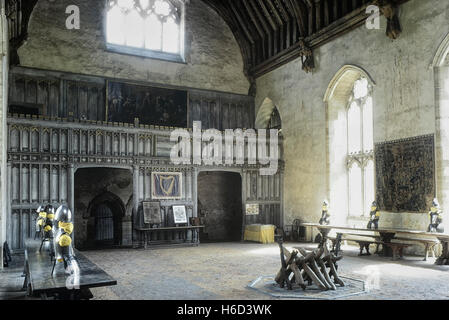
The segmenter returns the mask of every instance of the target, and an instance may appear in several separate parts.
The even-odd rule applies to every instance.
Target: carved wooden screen
[[[377,197],[379,206],[382,210],[394,212],[426,212],[428,209],[435,195],[435,166],[434,143],[434,135],[429,135],[381,144],[377,144],[375,148],[376,167]]]

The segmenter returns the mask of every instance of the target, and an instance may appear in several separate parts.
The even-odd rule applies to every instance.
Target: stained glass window
[[[182,49],[181,8],[174,5],[172,1],[164,0],[109,0],[107,9],[106,38],[108,44],[119,47],[132,49],[131,53],[138,53],[139,51],[144,55],[150,51],[178,55],[182,55]],[[129,51],[124,50],[125,53]]]

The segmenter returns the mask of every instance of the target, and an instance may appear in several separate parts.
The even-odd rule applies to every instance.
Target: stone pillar
[[[127,216],[125,216],[122,221],[122,234],[121,245],[124,246],[131,246],[132,244],[132,222],[131,217]]]
[[[242,184],[241,183],[242,189],[242,222],[241,237],[241,241],[244,241],[244,233],[246,225],[246,204],[248,196],[247,195],[247,186],[248,172],[244,170],[241,174]]]
[[[191,173],[192,175],[192,187],[193,207],[192,217],[197,217],[199,216],[198,209],[198,169],[196,168],[194,168]]]
[[[444,223],[446,228],[449,228],[447,224],[447,219],[449,216],[449,66],[435,67],[435,83],[436,105],[436,139],[435,143],[436,153],[436,193],[445,215]]]
[[[75,209],[74,196],[74,192],[75,192],[74,188],[75,172],[74,166],[73,164],[69,164],[68,167],[67,186],[68,190],[68,206],[73,213]]]
[[[284,169],[280,169],[279,173],[280,177],[280,184],[279,188],[280,192],[280,227],[284,229],[285,227],[284,207]]]
[[[7,202],[6,209],[7,207],[6,216],[6,230],[12,230],[12,221],[11,200],[11,188],[7,188],[5,196],[7,200]],[[12,169],[12,165],[11,163],[7,163],[7,185],[11,185]],[[6,232],[5,236],[6,240],[11,247],[12,241],[12,232]]]
[[[8,85],[7,87],[8,79],[8,68],[9,64],[8,57],[8,40],[7,19],[5,13],[5,0],[0,0],[1,14],[1,22],[0,26],[1,30],[0,55],[1,60],[0,63],[0,107],[1,105],[0,119],[0,196],[0,269],[3,269],[3,245],[6,240],[7,231],[6,226],[8,202],[7,193],[7,121],[7,109],[8,103],[7,99]]]
[[[72,211],[72,214],[76,214],[75,210],[74,195],[75,191],[74,189],[75,171],[73,163],[68,165],[67,176],[67,194],[68,206],[71,211]],[[75,237],[76,233],[74,232],[72,236],[73,243],[77,243],[75,241]],[[74,225],[75,229],[76,228],[81,226],[78,226]],[[76,219],[74,219],[75,223]]]
[[[137,216],[138,213],[139,205],[139,166],[135,166],[137,165],[133,166],[133,206],[134,212]]]

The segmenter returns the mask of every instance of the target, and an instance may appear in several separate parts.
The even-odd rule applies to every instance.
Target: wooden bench
[[[54,275],[51,274],[53,263],[50,258],[49,253],[44,250],[39,251],[40,241],[29,240],[26,243],[24,272],[25,276],[24,287],[27,291],[29,295],[37,296],[45,300],[51,297],[60,300],[90,300],[93,296],[89,288],[117,285],[117,281],[93,263],[82,254],[75,249],[76,260],[79,267],[79,273],[76,277],[66,274],[63,268],[58,268]]]
[[[433,258],[436,258],[435,249],[435,248],[440,242],[438,239],[434,238],[415,238],[399,237],[395,237],[394,240],[406,241],[411,242],[416,242],[424,245],[425,247],[425,254],[424,261],[427,261],[429,256],[429,252],[431,252]]]
[[[412,245],[414,245],[409,243],[393,242],[385,242],[381,245],[388,247],[391,250],[394,262],[395,261],[403,258],[403,250],[408,247]]]
[[[333,253],[334,251],[337,255],[340,250],[340,245],[341,241],[348,241],[355,242],[359,245],[360,249],[359,257],[365,255],[369,256],[371,255],[369,247],[372,243],[377,245],[376,254],[378,253],[379,246],[383,244],[379,239],[373,236],[369,235],[357,234],[349,233],[347,234],[339,234],[335,237],[331,236],[327,238],[332,242]],[[363,249],[366,249],[366,254],[363,254]]]
[[[394,260],[402,259],[404,249],[413,245],[417,242],[423,244],[425,247],[425,256],[424,261],[427,261],[429,255],[429,251],[432,252],[433,257],[435,257],[435,246],[439,244],[439,241],[436,239],[424,238],[414,238],[396,237],[391,240],[394,242],[383,242],[377,237],[372,237],[368,235],[357,234],[353,233],[349,233],[347,234],[343,234],[340,241],[349,241],[358,243],[360,250],[359,256],[370,255],[369,246],[372,244],[376,244],[377,248],[375,253],[378,254],[380,245],[384,246],[390,249]],[[336,237],[328,237],[328,239],[332,241],[333,245],[333,251],[338,245],[338,236]],[[363,254],[363,249],[366,249],[366,254]],[[395,242],[400,241],[402,242]]]

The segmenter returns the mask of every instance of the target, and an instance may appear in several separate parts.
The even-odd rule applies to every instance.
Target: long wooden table
[[[184,226],[182,227],[173,227],[151,228],[144,228],[138,227],[134,229],[143,234],[143,245],[144,249],[147,249],[148,243],[157,245],[164,244],[168,243],[165,241],[151,241],[151,233],[161,233],[178,232],[182,234],[181,238],[178,243],[184,245],[199,246],[199,230],[206,227],[204,226]],[[187,231],[192,231],[192,239],[188,242]]]
[[[392,240],[397,239],[397,235],[405,235],[424,236],[434,238],[441,242],[443,248],[441,256],[436,261],[436,265],[449,265],[449,234],[433,233],[415,230],[387,228],[381,228],[376,230],[368,229],[347,227],[327,225],[322,225],[314,223],[304,223],[300,226],[309,227],[314,227],[318,229],[324,240],[328,238],[328,234],[334,229],[339,234],[344,234],[348,233],[359,232],[361,236],[378,236],[383,243],[390,245]],[[384,247],[384,255],[388,255]],[[415,239],[409,239],[412,241]]]
[[[29,294],[39,296],[43,299],[53,296],[59,299],[68,299],[72,300],[89,299],[93,297],[90,291],[90,288],[110,286],[116,285],[117,281],[93,263],[81,253],[75,249],[75,254],[79,269],[79,274],[74,277],[66,274],[61,263],[55,269],[53,276],[51,275],[53,264],[50,257],[49,252],[43,249],[39,252],[40,241],[28,240],[26,243],[24,272],[25,276],[24,288],[27,288]]]

